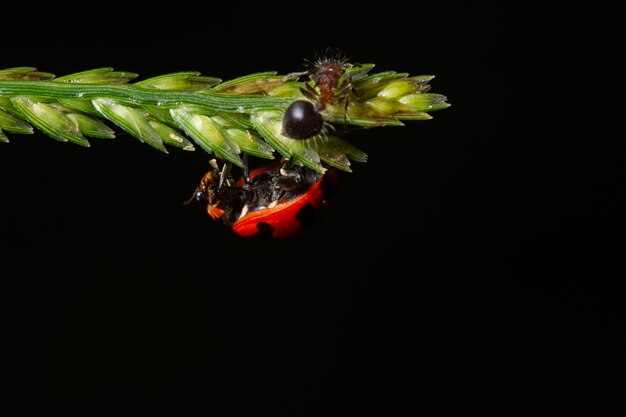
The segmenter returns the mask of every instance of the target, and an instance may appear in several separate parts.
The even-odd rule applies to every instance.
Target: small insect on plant
[[[195,150],[197,145],[210,155],[210,169],[200,182],[190,202],[198,202],[213,219],[220,219],[237,234],[247,237],[289,238],[313,223],[332,201],[339,171],[351,172],[351,162],[366,162],[368,156],[354,145],[338,135],[338,130],[404,125],[405,121],[431,119],[430,112],[448,107],[446,96],[429,92],[432,75],[411,76],[407,73],[391,71],[371,72],[375,64],[353,64],[344,56],[325,56],[314,60],[306,71],[281,75],[274,71],[256,73],[225,81],[193,71],[178,72],[131,82],[139,75],[104,67],[59,77],[28,66],[0,70],[0,142],[9,142],[8,134],[32,134],[37,129],[55,139],[90,147],[89,139],[115,138],[115,132],[110,123],[141,141],[165,153],[172,147],[187,151]]]
[[[314,84],[307,83],[299,90],[309,100],[296,100],[288,107],[283,118],[283,133],[290,138],[299,139],[306,139],[321,133],[324,126],[324,119],[320,112],[326,109],[327,105],[335,101],[343,104],[344,123],[346,122],[349,94],[352,87],[351,76],[343,77],[347,69],[354,66],[348,63],[348,58],[342,55],[319,57],[311,63],[310,70],[288,74],[284,79],[298,78],[304,75],[309,75]]]

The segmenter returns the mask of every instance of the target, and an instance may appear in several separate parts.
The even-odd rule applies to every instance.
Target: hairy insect
[[[283,133],[287,136],[294,139],[307,139],[322,133],[324,126],[321,112],[325,110],[328,104],[335,102],[343,103],[345,116],[349,103],[349,95],[352,88],[351,77],[344,78],[346,69],[352,67],[345,55],[334,54],[320,57],[310,63],[310,67],[307,71],[288,74],[285,78],[293,78],[308,75],[314,84],[306,83],[304,87],[300,89],[303,95],[313,103],[311,106],[306,105],[307,101],[301,100],[294,102],[286,111],[283,120]]]

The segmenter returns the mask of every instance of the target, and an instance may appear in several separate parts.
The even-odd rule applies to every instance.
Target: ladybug
[[[246,238],[283,239],[291,238],[315,223],[333,200],[339,175],[336,169],[330,168],[323,174],[302,166],[288,165],[288,161],[258,168],[249,172],[244,168],[241,178],[236,181],[230,173],[230,163],[225,163],[220,170],[216,160],[211,160],[212,169],[204,175],[192,198],[204,208],[212,219],[221,221],[239,235]]]

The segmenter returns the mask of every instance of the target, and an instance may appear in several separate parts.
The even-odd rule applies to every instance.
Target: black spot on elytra
[[[314,224],[316,220],[316,210],[314,206],[308,203],[298,210],[296,215],[296,219],[300,222],[302,229],[307,228]]]
[[[267,223],[263,222],[259,222],[257,225],[258,233],[253,236],[256,238],[269,239],[273,238],[274,231],[275,231],[274,227]]]

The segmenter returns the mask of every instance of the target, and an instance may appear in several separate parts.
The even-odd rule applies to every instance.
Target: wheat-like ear
[[[28,67],[0,70],[0,141],[8,142],[7,132],[11,134],[32,134],[35,128],[55,139],[89,147],[88,138],[113,138],[116,134],[107,121],[141,141],[166,153],[170,146],[192,151],[197,146],[209,153],[240,166],[242,152],[261,158],[273,159],[275,150],[286,158],[323,173],[325,164],[350,172],[350,161],[365,162],[366,155],[347,141],[329,133],[333,128],[324,129],[321,134],[305,140],[293,139],[282,135],[282,119],[287,107],[296,100],[302,100],[309,80],[299,81],[271,72],[256,73],[223,82],[219,78],[204,76],[197,72],[182,72],[155,77],[132,83],[138,74],[100,68],[60,77]],[[341,85],[351,84],[347,95],[345,89],[322,112],[327,126],[338,125],[337,132],[344,125],[360,127],[400,126],[403,120],[421,120],[430,118],[428,112],[449,107],[445,96],[427,93],[432,76],[412,76],[392,71],[369,74],[374,64],[347,67]]]

